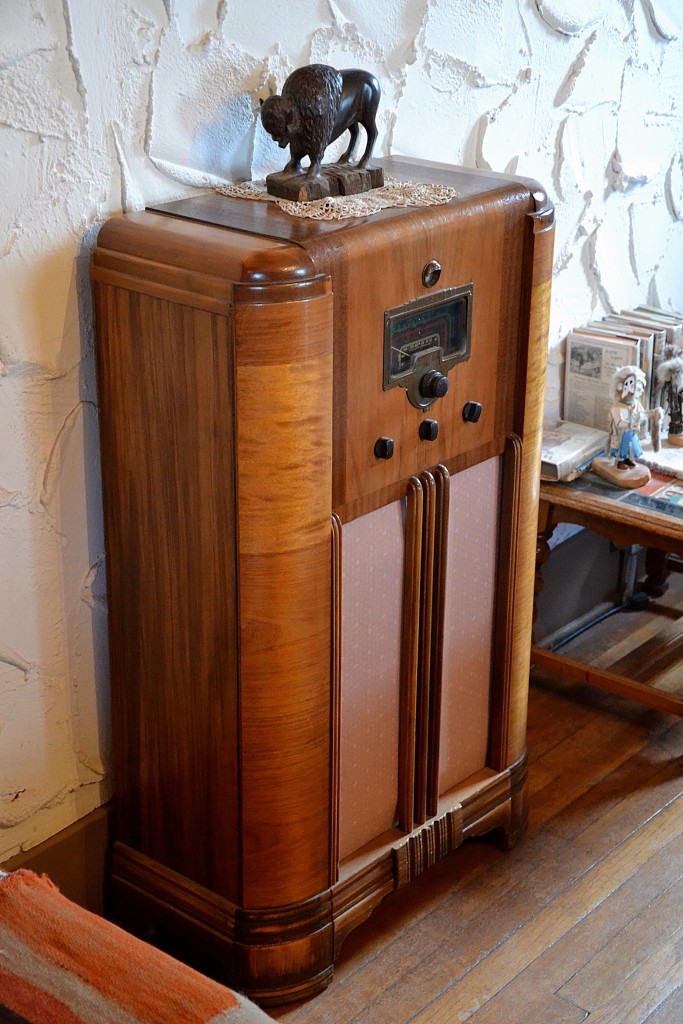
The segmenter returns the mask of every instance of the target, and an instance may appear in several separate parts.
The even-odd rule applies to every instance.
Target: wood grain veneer
[[[292,218],[270,204],[206,195],[113,219],[102,228],[92,263],[96,318],[109,607],[116,798],[111,904],[124,922],[163,925],[215,954],[230,982],[266,1004],[300,998],[327,985],[343,937],[393,889],[408,882],[470,837],[495,829],[511,844],[525,821],[525,722],[533,592],[537,485],[552,249],[552,208],[535,182],[437,165],[388,160],[384,169],[395,177],[449,182],[460,194],[444,206],[387,210],[371,218],[329,223]],[[447,583],[458,583],[459,564],[449,551],[449,501],[463,471],[488,464],[502,467],[490,527],[493,609],[478,646],[491,649],[480,688],[480,757],[444,784],[439,770],[452,734],[442,729],[444,705],[458,690],[458,657],[444,676],[444,639],[448,634]],[[376,700],[344,700],[353,683],[343,654],[354,591],[343,586],[344,569],[374,536],[372,515],[390,508],[402,566],[387,565],[402,599],[394,619],[396,672],[382,675],[388,702],[397,710],[386,792],[395,792],[396,805],[356,821],[353,740],[356,729],[387,742]],[[436,291],[473,284],[471,355],[449,371],[449,391],[426,412],[411,406],[402,387],[383,390],[384,312],[427,294],[421,271],[434,258],[443,267]],[[375,699],[374,644],[368,643],[365,686]],[[394,439],[393,458],[378,459],[374,442],[382,436]],[[423,441],[419,425],[429,417],[439,422],[436,438]],[[470,400],[483,406],[477,422],[466,422],[461,411]],[[352,574],[361,590],[367,566],[361,557]],[[373,608],[362,609],[365,630],[372,639]]]

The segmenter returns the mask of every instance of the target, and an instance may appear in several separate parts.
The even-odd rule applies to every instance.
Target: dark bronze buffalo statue
[[[322,159],[326,148],[346,131],[350,132],[349,144],[339,163],[349,162],[358,138],[360,124],[367,134],[366,148],[357,166],[363,169],[369,160],[378,134],[375,119],[380,97],[380,86],[375,76],[363,70],[349,69],[338,71],[328,65],[312,64],[296,70],[285,80],[281,95],[272,96],[261,103],[261,118],[264,128],[282,148],[290,146],[290,160],[284,168],[284,172],[300,172],[302,158],[308,156],[311,162],[305,177],[314,178],[319,176]]]

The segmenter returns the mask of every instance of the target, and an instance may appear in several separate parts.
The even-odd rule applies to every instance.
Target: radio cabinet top
[[[530,280],[529,257],[534,233],[553,225],[552,207],[536,183],[495,174],[387,158],[383,167],[396,178],[454,185],[460,196],[443,205],[420,208],[393,208],[365,218],[327,222],[289,216],[273,204],[207,194],[150,208],[146,211],[110,221],[102,230],[94,266],[112,262],[105,250],[135,253],[135,258],[154,261],[159,281],[193,273],[193,290],[237,309],[243,304],[311,299],[331,288],[333,295],[333,408],[332,412],[333,506],[345,519],[377,506],[398,493],[412,474],[441,463],[454,470],[485,450],[501,452],[506,434],[523,432],[523,404],[514,383],[525,380],[527,349],[517,342]],[[377,457],[376,444],[383,436],[393,440],[391,457]],[[481,410],[475,420],[464,412],[473,403]],[[421,425],[426,415],[437,424],[429,430]],[[256,336],[249,341],[257,349],[262,341]]]

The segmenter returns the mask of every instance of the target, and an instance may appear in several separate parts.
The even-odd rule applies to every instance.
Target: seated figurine
[[[644,374],[637,366],[625,366],[616,373],[613,379],[614,396],[616,400],[610,410],[609,418],[610,436],[610,454],[617,459],[617,469],[633,468],[643,453],[639,437],[642,424],[647,421],[647,415],[640,399],[645,389],[646,379]]]
[[[593,471],[621,487],[638,488],[650,480],[650,470],[638,461],[644,455],[639,435],[646,423],[651,425],[654,450],[659,450],[659,429],[662,417],[662,409],[646,410],[641,400],[646,384],[646,377],[642,370],[633,364],[619,368],[612,378],[612,385],[614,401],[609,411],[609,425],[610,435],[608,456],[594,458],[591,465]]]

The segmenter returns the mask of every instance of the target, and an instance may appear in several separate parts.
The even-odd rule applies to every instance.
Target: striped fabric
[[[254,1004],[63,897],[49,879],[24,869],[0,877],[0,1024],[267,1024],[271,1019]]]

